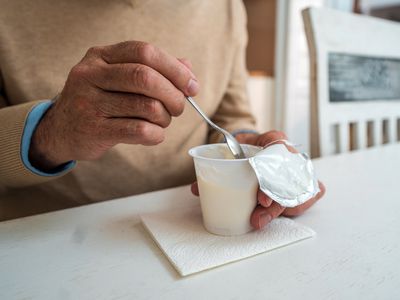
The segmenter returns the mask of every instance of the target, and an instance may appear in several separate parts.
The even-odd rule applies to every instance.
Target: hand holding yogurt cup
[[[231,187],[232,203],[227,199],[223,199],[219,204],[223,203],[224,207],[218,207],[218,214],[215,210],[213,216],[204,211],[202,202],[203,219],[206,228],[209,232],[225,235],[240,234],[250,231],[251,227],[255,229],[260,229],[264,227],[275,218],[281,215],[291,217],[296,216],[301,214],[309,208],[325,194],[325,188],[323,184],[315,181],[314,186],[316,192],[310,197],[292,205],[281,201],[269,193],[269,196],[259,189],[257,190],[258,183],[254,174],[251,173],[249,162],[245,168],[242,161],[242,169],[244,176],[248,182],[244,182],[241,184],[236,184],[244,179],[238,177],[231,182],[236,182]],[[239,134],[236,137],[241,144],[254,145],[260,149],[266,145],[277,144],[284,144],[291,153],[299,153],[296,149],[284,142],[287,138],[283,132],[275,131],[270,131],[263,134],[255,134],[251,133]],[[209,219],[216,218],[217,214],[222,220],[216,221],[215,226],[218,222],[224,226],[228,226],[226,222],[230,220],[234,223],[234,218],[229,219],[225,215],[232,215],[232,210],[235,211],[235,205],[237,209],[242,209],[242,216],[236,215],[239,219],[248,214],[248,228],[246,232],[245,225],[242,220],[242,224],[237,228],[230,233],[217,230],[214,228],[208,228],[210,225],[206,218],[205,214],[209,215]],[[240,186],[244,187],[247,183],[247,194],[253,194],[254,200],[247,200],[247,206],[242,202],[243,208],[237,207],[237,199],[238,191],[241,190]],[[210,190],[208,185],[204,188],[204,182],[196,182],[192,184],[192,193],[199,196],[199,183],[200,185],[200,194],[204,189],[208,195]],[[196,172],[199,181],[198,165],[196,166]],[[209,212],[216,209],[217,207],[211,208],[208,205]],[[291,187],[288,187],[288,191],[282,191],[289,193],[289,198]],[[257,151],[252,153],[248,156],[254,155]],[[278,202],[286,204],[284,206],[278,203]],[[275,148],[283,147],[277,145]],[[249,213],[249,207],[251,207],[251,211]],[[208,199],[212,199],[206,195]],[[263,186],[264,191],[266,186]],[[272,198],[279,201],[274,201]]]

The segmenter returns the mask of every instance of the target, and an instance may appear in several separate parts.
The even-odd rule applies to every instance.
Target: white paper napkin
[[[143,223],[156,242],[180,275],[184,276],[256,255],[268,251],[311,237],[316,234],[312,229],[297,223],[289,219],[281,217],[272,221],[264,230],[258,231],[254,231],[244,235],[227,237],[214,235],[207,232],[203,226],[200,205],[190,209],[175,211],[160,212],[141,216]]]

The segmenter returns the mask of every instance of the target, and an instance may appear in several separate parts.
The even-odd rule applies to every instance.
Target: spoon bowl
[[[193,98],[188,96],[186,98],[189,102],[210,126],[224,135],[227,145],[233,155],[235,159],[241,159],[246,158],[246,157],[242,148],[239,143],[232,134],[218,126],[207,117],[194,100]]]

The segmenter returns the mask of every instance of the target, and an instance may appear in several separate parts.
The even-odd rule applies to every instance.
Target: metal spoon
[[[240,145],[233,135],[231,134],[227,131],[221,128],[211,121],[204,113],[196,103],[192,97],[188,96],[186,98],[190,103],[197,111],[210,126],[224,135],[225,137],[226,142],[235,159],[239,159],[246,158],[246,157]]]

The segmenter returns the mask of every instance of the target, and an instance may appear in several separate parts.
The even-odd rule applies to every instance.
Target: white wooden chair
[[[400,24],[371,17],[351,14],[324,8],[309,8],[303,11],[303,18],[310,52],[311,72],[311,153],[312,157],[324,156],[389,143],[394,143],[400,141]]]

